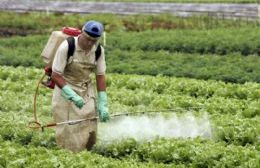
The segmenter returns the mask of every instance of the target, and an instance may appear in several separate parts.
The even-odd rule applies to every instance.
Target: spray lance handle
[[[44,70],[46,75],[48,76],[47,80],[42,82],[43,85],[51,89],[54,89],[55,85],[55,83],[52,79],[51,77],[52,71],[51,67],[47,65],[48,66],[45,66]]]
[[[51,67],[47,65],[48,66],[45,66],[44,70],[46,75],[51,76],[52,72],[52,68]]]

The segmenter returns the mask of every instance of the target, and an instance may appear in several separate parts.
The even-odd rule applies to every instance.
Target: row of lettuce
[[[205,31],[197,30],[159,30],[136,32],[118,32],[108,33],[106,37],[106,49],[108,54],[112,52],[116,49],[129,52],[140,50],[144,52],[151,52],[166,51],[170,53],[175,53],[177,52],[193,54],[208,54],[225,55],[235,53],[246,56],[249,55],[260,55],[260,40],[259,28],[242,28],[238,29],[217,29]],[[1,55],[12,54],[14,56],[18,56],[23,53],[20,51],[27,51],[22,55],[29,55],[32,57],[39,55],[45,44],[47,42],[48,36],[43,36],[14,37],[9,39],[3,38],[1,40]],[[18,55],[14,55],[10,49],[17,48]],[[3,52],[7,50],[12,53]],[[100,43],[104,43],[103,39]]]
[[[105,146],[100,144],[96,145],[94,150],[91,152],[82,152],[78,154],[74,154],[60,149],[29,145],[25,146],[11,141],[5,141],[0,138],[0,165],[3,167],[34,167],[38,166],[43,167],[74,167],[78,166],[85,167],[86,165],[92,167],[119,167],[123,165],[126,167],[201,167],[242,167],[255,168],[259,167],[259,163],[258,152],[252,147],[244,147],[232,145],[227,145],[224,143],[218,143],[208,140],[204,140],[199,138],[195,139],[165,139],[161,138],[148,142],[138,143],[132,139],[128,139]]]
[[[155,77],[147,76],[108,74],[109,109],[112,114],[119,112],[127,111],[136,112],[141,111],[171,108],[179,115],[183,115],[188,112],[200,117],[205,112],[209,113],[213,132],[213,140],[207,140],[198,138],[194,139],[166,139],[162,138],[156,139],[150,142],[137,142],[132,139],[128,139],[108,144],[98,143],[95,148],[91,153],[85,152],[75,155],[60,149],[55,145],[54,130],[46,128],[44,132],[30,130],[27,123],[32,120],[33,96],[35,89],[35,85],[42,74],[42,70],[31,68],[17,67],[17,68],[2,66],[0,69],[2,75],[0,79],[0,85],[1,91],[0,96],[1,102],[0,122],[4,124],[0,128],[0,164],[4,167],[33,167],[42,164],[53,167],[65,167],[69,164],[76,166],[92,165],[114,167],[118,164],[127,167],[131,166],[140,167],[165,167],[169,166],[188,167],[202,167],[206,166],[229,167],[258,167],[259,165],[259,127],[259,95],[260,87],[258,83],[234,84],[226,84],[222,82],[208,81],[201,81],[193,79],[163,77],[159,76]],[[37,112],[41,123],[46,123],[52,120],[50,109],[52,91],[41,87],[37,103],[38,108]],[[113,158],[120,159],[120,161],[112,159]]]
[[[105,155],[123,159],[121,160],[116,160],[112,158],[103,157],[94,153],[86,152],[75,154],[61,150],[48,149],[41,147],[28,146],[26,147],[20,145],[12,142],[4,141],[0,140],[0,166],[5,167],[41,167],[45,168],[52,167],[121,167],[132,168],[139,167],[156,168],[175,167],[179,168],[194,167],[242,167],[255,168],[259,167],[259,158],[257,158],[257,152],[252,149],[234,146],[226,146],[221,143],[215,143],[204,140],[171,140],[159,139],[151,143],[138,144],[133,141],[128,140],[105,149],[105,151],[100,151],[103,149],[97,148],[96,150]],[[130,158],[122,158],[127,155]],[[173,150],[176,154],[171,154]],[[125,151],[129,151],[129,153],[125,153]]]
[[[239,29],[217,29],[205,31],[197,30],[181,30],[167,31],[163,30],[153,31],[133,32],[123,33],[113,33],[109,34],[107,42],[108,44],[107,49],[111,51],[111,48],[118,48],[122,50],[133,51],[137,50],[148,51],[158,51],[162,50],[170,52],[194,53],[205,54],[213,54],[224,55],[232,53],[239,53],[246,56],[251,54],[260,55],[260,40],[259,28],[241,28]]]
[[[121,161],[110,158],[106,158],[96,154],[88,152],[84,152],[77,154],[72,153],[68,151],[61,150],[55,149],[49,149],[45,147],[25,146],[9,141],[3,141],[0,137],[0,167],[6,168],[7,167],[17,168],[26,167],[30,168],[37,167],[47,168],[54,167],[88,167],[95,168],[106,167],[121,168],[122,166],[128,168],[134,168],[138,167],[147,168],[154,167],[159,168],[163,168],[163,165],[148,163],[137,163],[133,161],[129,160]]]

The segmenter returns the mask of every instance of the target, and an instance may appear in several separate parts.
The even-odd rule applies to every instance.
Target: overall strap
[[[95,60],[97,61],[101,55],[101,45],[99,43],[95,52]]]

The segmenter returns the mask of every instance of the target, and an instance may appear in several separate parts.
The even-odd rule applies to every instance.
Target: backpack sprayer
[[[59,46],[63,41],[69,37],[74,37],[78,36],[81,32],[81,30],[75,28],[69,27],[65,27],[61,30],[63,31],[53,31],[44,49],[41,54],[43,60],[46,64],[45,69],[44,67],[45,73],[48,77],[47,81],[41,83],[45,86],[51,89],[54,89],[55,83],[51,80],[52,68],[52,63],[57,50]]]
[[[55,84],[53,80],[51,79],[52,69],[52,63],[57,50],[59,46],[63,41],[69,37],[74,37],[78,36],[81,32],[79,29],[70,27],[63,27],[61,31],[53,31],[50,37],[49,38],[47,43],[44,49],[41,54],[41,58],[42,57],[45,64],[44,71],[45,72],[38,82],[34,96],[34,107],[33,111],[34,121],[30,122],[29,123],[29,127],[32,128],[40,128],[42,127],[37,118],[36,109],[37,100],[38,92],[41,83],[42,84],[50,89],[54,89]],[[47,76],[48,76],[47,80],[45,81],[43,81],[46,75]],[[54,124],[49,124],[52,125]]]

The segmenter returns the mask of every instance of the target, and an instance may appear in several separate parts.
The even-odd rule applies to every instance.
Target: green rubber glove
[[[80,110],[84,105],[85,104],[83,98],[76,93],[67,85],[66,85],[62,88],[62,92],[61,95],[66,99],[72,101]]]
[[[107,104],[107,95],[105,91],[101,91],[99,92],[98,93],[98,109],[99,117],[101,122],[105,122],[109,120],[109,114]]]

